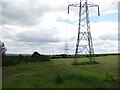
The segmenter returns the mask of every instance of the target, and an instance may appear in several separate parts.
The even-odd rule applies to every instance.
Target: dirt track
[[[31,69],[23,68],[20,68],[16,69],[14,71],[4,72],[2,74],[2,79],[4,80],[16,75],[20,73],[29,71]]]

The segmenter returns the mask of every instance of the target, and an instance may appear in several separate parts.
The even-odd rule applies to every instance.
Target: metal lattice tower
[[[68,49],[69,51],[68,47],[68,43],[66,43],[65,46],[65,54],[68,55]]]
[[[89,0],[80,0],[80,1],[79,3],[69,4],[68,7],[68,15],[69,13],[69,8],[70,6],[74,7],[78,7],[79,9],[79,18],[78,33],[76,46],[75,55],[74,64],[76,64],[79,58],[79,57],[83,52],[83,51],[87,53],[89,58],[90,63],[91,62],[95,61],[94,51],[94,47],[93,46],[91,32],[90,27],[89,12],[89,7],[97,7],[98,9],[98,16],[100,15],[99,10],[99,6],[95,4],[90,2],[89,4],[88,1]]]

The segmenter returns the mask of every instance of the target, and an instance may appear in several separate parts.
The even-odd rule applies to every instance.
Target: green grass
[[[76,66],[72,65],[73,61],[73,59],[72,58],[60,59],[51,59],[51,61],[49,62],[31,63],[24,64],[20,64],[13,66],[11,66],[3,67],[3,73],[8,73],[8,76],[4,77],[3,80],[3,88],[110,88],[119,87],[117,86],[118,78],[118,56],[106,56],[102,57],[97,57],[95,60],[101,64],[95,64],[89,65],[91,64],[82,65],[78,65]],[[86,58],[82,58],[78,61],[81,62],[85,62],[89,60]],[[21,70],[20,72],[16,73],[16,72],[20,70]],[[107,75],[108,72],[108,77]]]

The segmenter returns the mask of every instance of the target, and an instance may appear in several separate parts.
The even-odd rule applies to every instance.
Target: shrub
[[[2,66],[15,65],[21,62],[16,56],[3,56],[2,61]]]
[[[107,72],[106,75],[105,81],[111,82],[115,82],[115,80],[113,76],[114,75],[112,75]]]
[[[49,61],[49,56],[42,55],[37,52],[34,52],[31,56],[32,60],[31,58],[31,61],[36,62],[45,61]]]
[[[37,54],[37,56],[35,52],[32,56],[21,56],[23,55],[15,56],[5,56],[4,54],[2,61],[2,66],[15,65],[19,63],[23,63],[32,62],[38,62],[49,61],[49,56],[48,56]]]

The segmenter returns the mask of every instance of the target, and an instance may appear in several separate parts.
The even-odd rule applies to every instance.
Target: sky
[[[78,25],[78,8],[70,8],[70,13],[68,16],[67,12],[67,8],[68,4],[76,3],[78,2],[79,4],[79,0],[1,0],[0,3],[0,40],[2,40],[7,48],[7,52],[5,53],[22,54],[31,54],[35,51],[37,51],[42,54],[64,54],[65,50],[65,41],[67,41],[69,50],[68,53],[70,54],[74,54],[76,45]],[[88,0],[88,2],[92,2],[100,6],[100,12],[101,16],[97,17],[97,9],[95,8],[89,8],[90,18],[91,31],[95,53],[117,53],[118,51],[118,1],[120,0]]]

